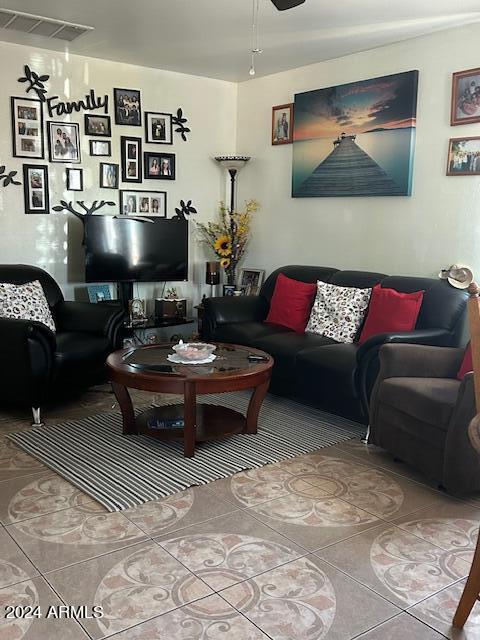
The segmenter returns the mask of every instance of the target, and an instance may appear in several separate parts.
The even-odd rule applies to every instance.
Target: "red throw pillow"
[[[463,380],[464,376],[468,373],[473,371],[473,363],[472,354],[471,343],[469,342],[465,350],[464,355],[461,366],[456,376],[458,380]]]
[[[280,273],[277,278],[272,298],[269,312],[265,322],[280,325],[289,328],[298,333],[304,333],[310,315],[311,309],[316,293],[316,284],[306,283],[292,279]]]
[[[400,332],[410,331],[414,329],[421,306],[424,294],[423,290],[412,293],[402,293],[393,289],[383,288],[378,284],[373,289],[366,320],[362,330],[359,341],[360,345],[373,335],[381,333]]]

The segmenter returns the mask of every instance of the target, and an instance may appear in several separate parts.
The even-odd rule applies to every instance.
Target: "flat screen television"
[[[92,215],[85,220],[85,276],[87,282],[139,282],[182,281],[188,279],[188,221],[173,219],[165,219],[154,217],[143,220],[121,216],[117,217],[97,215]]]

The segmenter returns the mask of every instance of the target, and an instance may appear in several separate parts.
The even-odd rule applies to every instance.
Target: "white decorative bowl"
[[[185,360],[194,362],[200,360],[204,360],[211,356],[216,348],[216,345],[205,343],[201,343],[184,343],[175,345],[172,347],[178,356]]]

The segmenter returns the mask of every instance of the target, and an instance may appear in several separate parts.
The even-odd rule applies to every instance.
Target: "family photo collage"
[[[120,182],[137,185],[146,180],[176,180],[176,154],[159,151],[143,151],[143,143],[150,145],[173,145],[173,114],[149,111],[142,114],[140,90],[113,88],[114,124],[135,127],[144,127],[144,138],[133,136],[120,136],[120,163],[109,161],[112,155],[112,124],[110,115],[84,114],[83,135],[89,137],[89,156],[101,159],[98,169],[98,183],[93,185],[101,189],[119,190]],[[81,125],[77,122],[44,121],[43,102],[39,99],[20,97],[11,97],[13,157],[34,160],[41,160],[46,158],[45,137],[48,145],[48,162],[61,164],[78,165],[82,164]],[[167,194],[165,190],[140,188],[120,188],[119,195],[120,214],[167,217]],[[49,179],[48,165],[36,164],[23,164],[25,214],[50,213]],[[83,167],[67,166],[65,173],[65,190],[78,192],[84,190]]]

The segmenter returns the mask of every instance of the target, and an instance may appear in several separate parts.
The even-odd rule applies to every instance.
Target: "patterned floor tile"
[[[163,499],[151,501],[140,506],[122,512],[125,516],[150,536],[154,536],[173,531],[222,515],[235,511],[235,507],[217,496],[205,486],[201,486],[188,489]]]
[[[78,506],[10,525],[6,529],[34,564],[42,571],[56,569],[122,548],[141,541],[146,538],[145,534],[120,513],[107,513],[103,507],[92,501]]]
[[[0,435],[0,481],[9,480],[19,477],[31,475],[47,469],[39,461],[27,454],[20,449],[6,437]]]
[[[215,594],[191,604],[187,605],[137,626],[112,637],[112,640],[157,640],[161,639],[182,640],[269,640],[263,633],[219,596]]]
[[[463,630],[455,629],[451,624],[464,588],[465,580],[462,580],[409,609],[409,613],[437,630],[445,636],[453,640],[480,640],[480,601],[475,604]]]
[[[454,552],[448,552],[390,524],[386,524],[317,552],[317,555],[404,609],[452,584],[468,574],[469,564]]]
[[[358,636],[355,640],[443,640],[444,636],[439,634],[431,628],[415,619],[407,613],[403,613],[387,621],[362,635]]]
[[[38,572],[22,552],[3,527],[0,527],[0,548],[1,552],[0,561],[0,588],[8,586],[28,579],[38,575]]]
[[[101,606],[103,610],[103,617],[93,620],[83,620],[82,624],[91,636],[96,639],[116,633],[188,603],[204,597],[212,593],[211,589],[158,545],[151,541],[45,575],[49,582],[67,604],[75,604],[80,602],[89,606]]]
[[[176,532],[173,537],[169,535],[154,539],[163,547],[189,569],[200,577],[216,591],[301,556],[305,551],[243,512],[232,513]]]
[[[0,639],[6,640],[88,640],[88,636],[77,621],[70,619],[54,617],[51,612],[55,613],[55,607],[62,604],[58,597],[42,577],[38,577],[31,580],[0,589],[0,610],[3,614],[0,618]],[[32,617],[28,618],[8,619],[4,617],[5,607],[10,605],[21,607],[38,607],[39,618]]]
[[[399,614],[399,609],[368,589],[359,585],[345,575],[313,556],[309,556],[294,561],[229,588],[220,593],[225,599],[274,640],[320,640],[324,638],[337,640],[351,638],[392,616]]]

